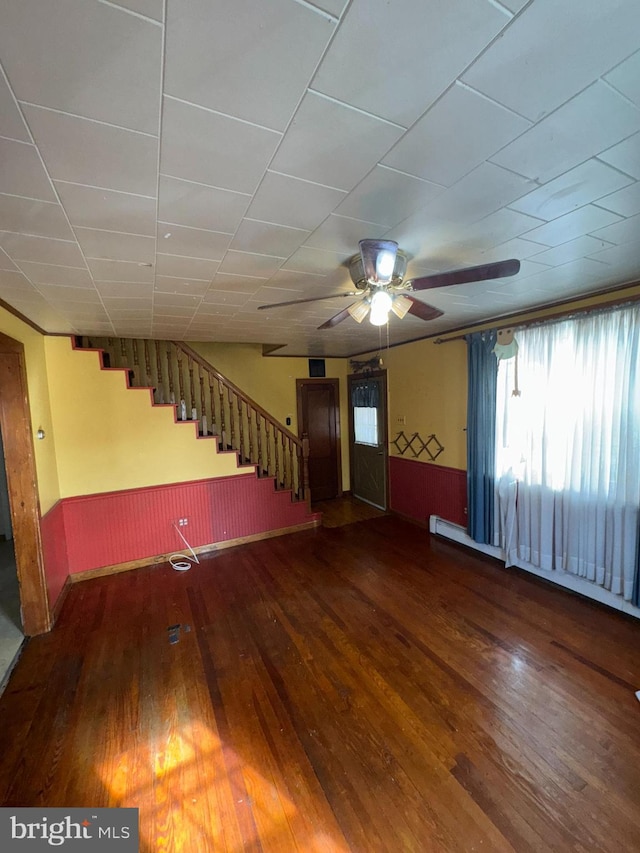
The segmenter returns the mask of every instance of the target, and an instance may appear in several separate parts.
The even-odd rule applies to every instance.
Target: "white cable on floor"
[[[195,563],[199,564],[199,560],[196,554],[188,542],[174,522],[173,526],[191,553],[191,557],[184,554],[175,554],[170,557],[169,561],[174,569],[177,571],[188,571],[191,567],[191,563]]]

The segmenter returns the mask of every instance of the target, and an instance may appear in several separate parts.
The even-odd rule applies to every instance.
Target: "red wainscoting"
[[[437,515],[466,528],[467,484],[466,471],[397,457],[389,457],[390,485],[390,509],[422,523],[428,523],[429,516]]]
[[[69,498],[60,501],[64,518],[67,564],[69,574],[135,561],[169,553],[189,553],[174,526],[174,521],[191,547],[196,547],[268,532],[307,523],[320,517],[309,513],[305,502],[292,503],[290,492],[275,492],[273,479],[260,479],[250,474]],[[188,518],[188,524],[182,527],[177,524],[180,518]],[[46,515],[43,526],[49,523]]]
[[[46,584],[48,591],[50,607],[54,608],[68,575],[68,561],[66,549],[66,541],[64,525],[64,509],[62,501],[58,501],[41,519],[40,525]]]

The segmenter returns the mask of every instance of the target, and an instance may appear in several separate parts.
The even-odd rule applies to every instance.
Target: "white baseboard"
[[[553,571],[545,571],[524,562],[516,561],[516,567],[535,575],[557,585],[583,595],[634,617],[640,619],[640,608],[636,607],[629,602],[602,587],[569,573]],[[504,562],[505,554],[501,548],[476,542],[469,536],[464,528],[437,516],[429,516],[429,532],[442,536],[493,557]]]

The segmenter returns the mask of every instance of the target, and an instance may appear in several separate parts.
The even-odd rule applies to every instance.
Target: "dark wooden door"
[[[351,488],[353,496],[384,510],[387,508],[387,418],[386,395],[386,375],[383,371],[363,377],[349,376]]]
[[[337,379],[306,379],[297,381],[298,413],[299,434],[309,436],[309,478],[311,497],[312,501],[329,500],[342,494],[340,469],[341,465],[339,438],[339,383]]]

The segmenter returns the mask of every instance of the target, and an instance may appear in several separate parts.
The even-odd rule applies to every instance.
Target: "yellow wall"
[[[195,426],[191,423],[175,424],[172,408],[151,407],[149,390],[143,389],[127,390],[124,371],[100,371],[98,352],[72,350],[70,339],[65,337],[46,337],[45,342],[53,425],[56,441],[57,470],[61,498],[162,484],[238,474],[235,454],[217,454],[214,440],[195,440]]]
[[[60,497],[56,461],[56,446],[52,424],[44,340],[44,336],[4,309],[0,307],[0,332],[24,344],[25,358],[32,428],[34,436],[34,449],[41,513],[46,513]],[[35,433],[41,427],[45,432],[45,439],[41,441],[35,439]]]
[[[258,404],[284,425],[288,415],[293,419],[289,430],[298,435],[297,417],[296,378],[308,378],[308,358],[298,357],[263,356],[261,344],[229,344],[205,342],[190,342],[191,346],[219,371],[240,388]],[[327,378],[339,378],[340,390],[341,451],[342,457],[342,486],[344,490],[349,490],[349,454],[347,388],[347,359],[327,358],[325,362]]]

